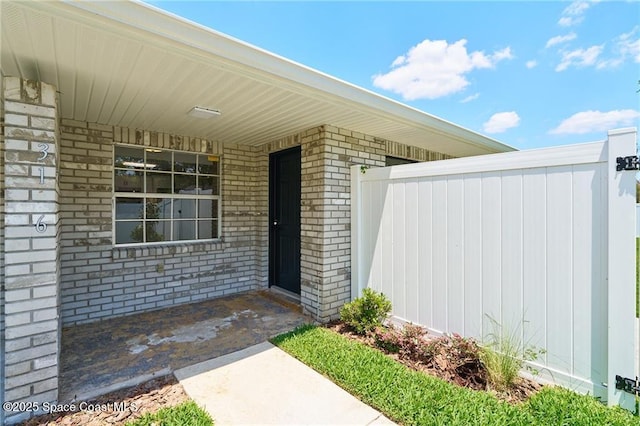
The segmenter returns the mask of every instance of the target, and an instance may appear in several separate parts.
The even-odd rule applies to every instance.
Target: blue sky
[[[609,129],[640,126],[640,44],[640,3],[635,1],[512,2],[240,2],[179,2],[153,1],[155,6],[300,63],[422,110],[521,149],[604,140]]]

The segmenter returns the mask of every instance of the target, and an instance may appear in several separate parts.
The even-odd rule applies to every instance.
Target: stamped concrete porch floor
[[[61,374],[60,385],[60,401],[85,400],[113,390],[143,382],[181,368],[234,352],[265,341],[278,334],[289,331],[302,324],[312,322],[311,318],[300,313],[300,308],[280,295],[267,291],[256,291],[185,305],[93,323],[65,328],[62,332]]]

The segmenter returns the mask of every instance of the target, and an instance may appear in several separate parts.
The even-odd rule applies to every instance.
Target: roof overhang
[[[143,3],[135,2],[25,2],[1,1],[0,5],[1,29],[1,70],[4,75],[42,81],[56,86],[60,93],[60,112],[64,118],[207,138],[225,143],[259,145],[322,124],[329,124],[374,136],[456,156],[476,155],[514,150],[509,146],[416,109],[299,64]],[[203,120],[186,115],[195,106],[217,109],[222,115],[210,120]]]

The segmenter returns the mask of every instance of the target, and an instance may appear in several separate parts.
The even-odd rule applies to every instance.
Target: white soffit
[[[456,156],[465,156],[514,150],[511,147],[428,114],[306,67],[142,3],[134,2],[23,2],[1,1],[1,66],[4,75],[40,80],[55,85],[60,92],[61,115],[65,118],[207,138],[227,143],[258,145],[322,124],[328,124]],[[185,114],[195,106],[205,106],[219,110],[222,115],[214,120],[200,120]]]

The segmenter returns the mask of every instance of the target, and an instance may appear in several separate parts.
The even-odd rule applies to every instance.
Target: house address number
[[[42,161],[47,158],[48,155],[49,145],[45,143],[41,143],[39,144],[38,145],[38,149],[39,148],[42,155],[42,156],[38,158],[38,161]]]
[[[36,232],[40,233],[44,233],[45,232],[47,228],[47,224],[43,222],[44,216],[45,215],[40,215],[35,225]]]
[[[50,146],[46,143],[39,143],[38,146],[41,155],[37,160],[41,162],[45,160],[49,154],[49,150]],[[34,225],[36,232],[40,233],[44,233],[47,229],[47,225],[44,221],[44,216],[42,213]],[[39,180],[42,186],[45,182],[44,178],[45,176],[45,170],[44,166],[38,167],[39,173]]]

